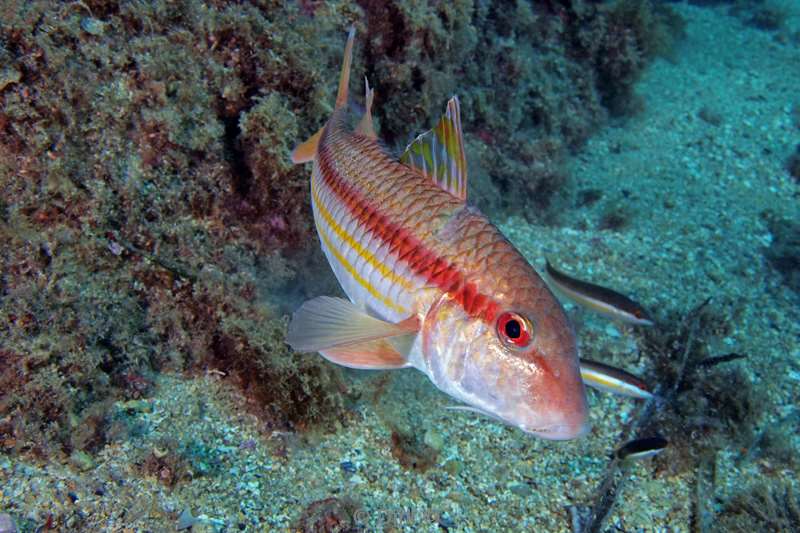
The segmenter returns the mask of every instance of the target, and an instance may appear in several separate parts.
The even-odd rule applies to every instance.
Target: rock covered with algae
[[[345,29],[354,23],[359,33],[354,79],[367,75],[376,89],[380,133],[390,146],[399,146],[432,123],[451,93],[462,98],[475,201],[491,213],[529,212],[532,202],[543,208],[564,183],[563,159],[632,94],[632,85],[647,60],[639,41],[661,19],[622,15],[582,0],[549,0],[536,5],[460,2],[270,2],[184,1],[127,2],[104,0],[67,3],[38,0],[6,2],[0,34],[0,243],[3,278],[0,287],[0,448],[5,453],[49,458],[96,452],[122,431],[112,415],[114,403],[145,398],[156,372],[216,370],[241,387],[270,428],[328,427],[343,415],[347,389],[338,370],[315,356],[292,354],[284,344],[285,314],[307,295],[338,291],[316,247],[309,208],[307,168],[290,166],[289,150],[323,123],[331,110]]]

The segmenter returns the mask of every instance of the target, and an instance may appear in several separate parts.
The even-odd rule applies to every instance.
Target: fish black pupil
[[[515,319],[510,319],[505,325],[505,332],[508,337],[512,339],[516,339],[520,337],[521,333],[521,327],[519,322]]]

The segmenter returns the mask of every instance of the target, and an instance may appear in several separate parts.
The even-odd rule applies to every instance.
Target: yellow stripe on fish
[[[359,273],[352,265],[336,248],[325,231],[322,227],[318,227],[318,232],[323,243],[335,258],[350,275],[375,298],[388,307],[402,314],[407,314],[410,312],[383,295],[364,278]]]
[[[373,267],[385,278],[399,285],[406,290],[412,290],[413,287],[411,282],[405,278],[396,274],[383,263],[371,252],[363,246],[340,226],[320,199],[317,187],[312,187],[312,196],[315,206],[324,220],[337,236],[344,242],[354,250],[356,254]]]
[[[404,320],[412,314],[411,308],[415,286],[410,285],[417,280],[408,277],[406,269],[396,263],[392,269],[389,262],[391,258],[382,242],[369,232],[365,226],[357,223],[348,210],[341,205],[331,190],[320,180],[312,180],[312,199],[316,224],[320,230],[326,230],[327,243],[323,242],[323,248],[343,289],[357,305],[383,316],[391,316],[393,320]]]

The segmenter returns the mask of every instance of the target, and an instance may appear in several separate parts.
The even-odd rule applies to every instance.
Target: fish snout
[[[568,365],[562,373],[561,380],[555,380],[539,383],[540,394],[532,395],[531,409],[527,412],[531,415],[521,425],[522,429],[539,437],[551,440],[567,440],[582,437],[590,430],[588,404],[584,386],[577,371],[572,371],[572,365]]]
[[[591,428],[588,418],[588,410],[585,399],[576,398],[576,402],[567,409],[561,406],[547,410],[545,416],[533,417],[528,421],[518,425],[522,430],[538,437],[550,440],[567,440],[579,438],[587,434]]]

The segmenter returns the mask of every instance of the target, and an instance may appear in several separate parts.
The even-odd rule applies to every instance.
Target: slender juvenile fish
[[[570,277],[554,268],[547,259],[546,264],[548,276],[558,290],[570,299],[582,306],[586,307],[611,318],[635,325],[652,326],[654,322],[649,313],[640,305],[622,294],[607,288]]]
[[[398,161],[388,154],[377,139],[372,122],[373,91],[367,83],[365,112],[353,129],[347,103],[354,33],[352,29],[347,42],[334,113],[324,126],[291,154],[294,163],[312,162],[311,195],[315,223],[324,253],[349,300],[322,296],[306,302],[293,314],[286,341],[297,351],[318,351],[329,360],[348,367],[365,369],[414,367],[425,373],[438,388],[469,407],[545,439],[571,439],[587,432],[587,404],[578,362],[575,334],[561,306],[536,272],[488,219],[466,202],[467,174],[458,98],[450,99],[446,113],[433,129],[415,138]]]
[[[621,369],[602,363],[581,358],[580,363],[581,376],[586,385],[601,391],[623,396],[639,399],[650,399],[654,396],[645,382],[636,376]]]
[[[646,438],[636,439],[628,442],[618,449],[616,452],[617,457],[622,460],[639,460],[655,456],[663,451],[668,445],[668,441],[660,436],[655,436]]]

